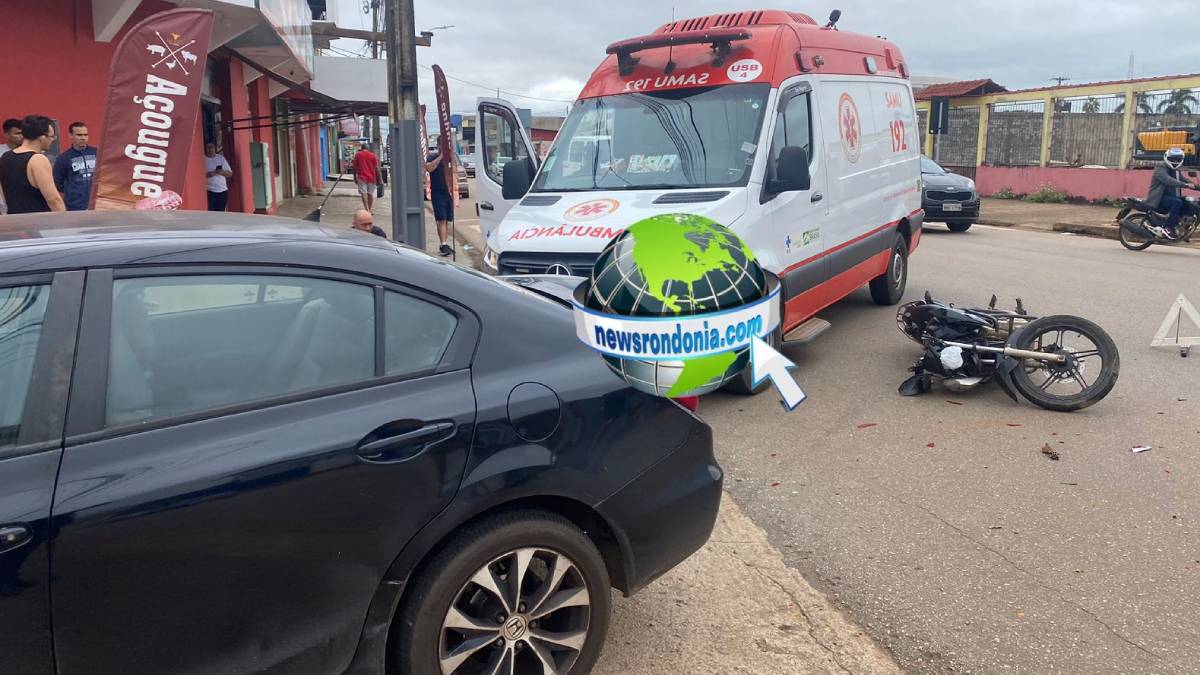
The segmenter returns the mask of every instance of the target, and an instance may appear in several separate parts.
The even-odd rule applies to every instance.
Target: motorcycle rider
[[[1180,194],[1182,188],[1200,189],[1200,186],[1193,185],[1181,179],[1179,170],[1184,161],[1185,155],[1181,148],[1173,147],[1164,152],[1163,162],[1155,168],[1146,202],[1157,212],[1166,214],[1167,218],[1164,228],[1152,228],[1159,234],[1173,240],[1177,239],[1175,228],[1185,204]]]

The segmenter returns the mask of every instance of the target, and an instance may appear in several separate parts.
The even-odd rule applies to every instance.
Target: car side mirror
[[[772,194],[794,191],[804,191],[810,189],[811,177],[809,167],[809,158],[806,150],[801,147],[785,146],[781,151],[777,164],[775,177],[767,181],[767,190]]]
[[[506,162],[502,170],[502,197],[506,200],[513,200],[522,198],[528,191],[532,183],[532,168],[530,159],[522,159]]]

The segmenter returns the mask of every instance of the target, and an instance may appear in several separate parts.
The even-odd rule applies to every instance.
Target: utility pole
[[[386,0],[386,12],[389,130],[389,144],[392,161],[391,189],[392,193],[392,238],[422,250],[426,245],[422,187],[423,155],[418,147],[419,125],[419,108],[417,84],[416,35],[413,0]]]
[[[380,146],[380,141],[381,135],[379,125],[379,118],[376,114],[368,117],[368,126],[369,136],[372,145],[375,152],[382,156],[382,150]],[[377,34],[380,29],[380,8],[381,0],[371,0],[372,18],[372,33]],[[372,59],[378,59],[380,46],[378,40],[372,40],[371,45]]]
[[[1055,81],[1057,86],[1061,87],[1065,81],[1070,81],[1072,78],[1064,77],[1053,77],[1048,79]]]

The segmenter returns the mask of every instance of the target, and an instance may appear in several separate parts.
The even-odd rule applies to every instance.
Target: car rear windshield
[[[765,82],[647,93],[629,93],[586,99],[572,110],[534,184],[533,192],[686,188],[744,186],[748,181],[770,88]]]

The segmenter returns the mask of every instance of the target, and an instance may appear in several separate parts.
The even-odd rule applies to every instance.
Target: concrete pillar
[[[1052,122],[1054,110],[1054,98],[1047,96],[1044,100],[1044,107],[1039,166],[1044,167],[1049,165],[1050,148],[1052,129]]]
[[[984,164],[987,142],[987,133],[991,104],[980,103],[980,107],[976,157],[976,166],[980,166]]]
[[[1128,87],[1124,92],[1124,106],[1120,138],[1121,144],[1119,168],[1124,169],[1128,168],[1131,161],[1134,143],[1132,133],[1136,113],[1137,97],[1132,87]]]
[[[218,60],[215,65],[217,80],[216,84],[222,104],[223,140],[223,154],[229,162],[234,174],[228,181],[229,189],[229,199],[228,210],[249,213],[254,212],[252,179],[249,146],[252,136],[251,131],[243,127],[251,126],[249,101],[243,75],[243,64],[236,60]]]

